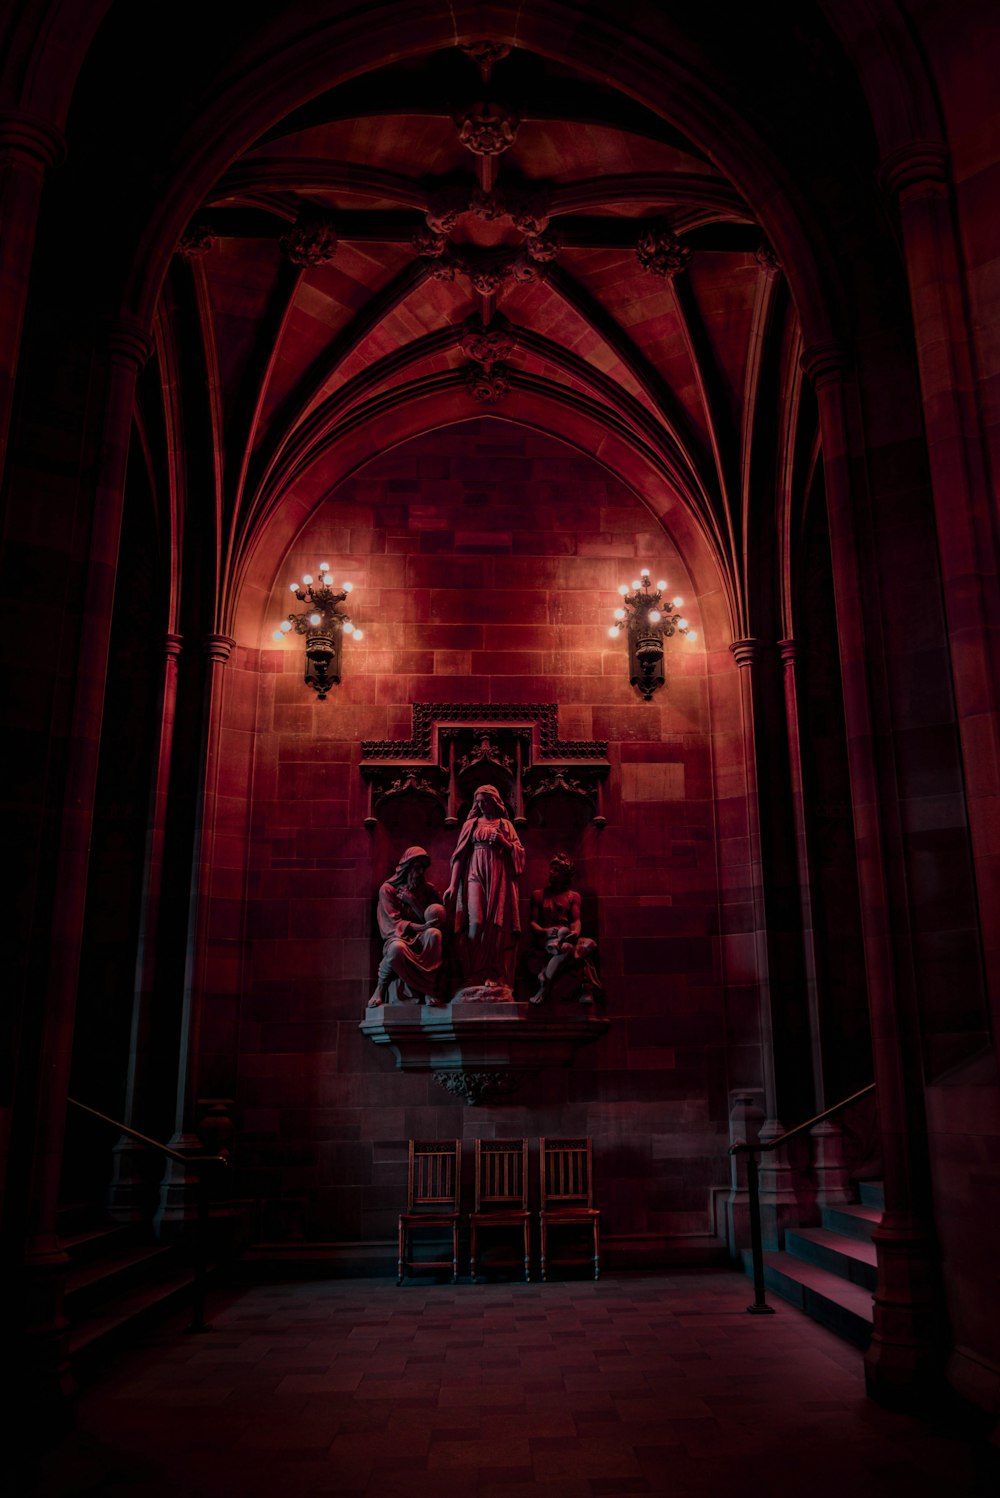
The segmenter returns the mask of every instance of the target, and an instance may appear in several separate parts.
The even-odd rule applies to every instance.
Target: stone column
[[[827,1105],[823,1071],[823,1053],[812,900],[812,885],[802,766],[797,674],[801,657],[799,643],[791,638],[779,642],[778,647],[784,670],[786,721],[802,930],[802,945],[805,976],[805,999],[809,1033],[814,1105],[816,1112],[822,1112]],[[851,1197],[842,1148],[843,1131],[835,1120],[828,1120],[811,1130],[812,1163],[817,1189],[817,1206],[848,1201]]]
[[[894,912],[905,905],[905,881],[885,663],[877,622],[877,548],[866,503],[863,426],[845,352],[835,344],[806,349],[801,363],[815,388],[820,409],[848,747],[848,759],[858,860],[858,877],[877,1100],[884,1159],[886,1210],[875,1236],[878,1258],[873,1340],[865,1361],[869,1393],[886,1403],[907,1403],[936,1375],[939,1358],[941,1302],[937,1258],[931,1230],[928,1164],[916,998],[907,962],[897,962]],[[874,628],[865,627],[869,609],[876,614]]]
[[[755,966],[757,978],[758,1012],[765,1119],[758,1133],[761,1144],[778,1138],[785,1130],[778,1116],[774,1059],[772,998],[770,984],[767,919],[760,825],[759,785],[757,767],[758,675],[762,646],[760,640],[748,638],[732,642],[730,648],[739,669],[743,730],[744,774],[747,802],[747,831],[749,846],[749,868],[754,926]],[[762,1154],[760,1178],[765,1247],[780,1247],[784,1226],[797,1220],[797,1201],[792,1172],[781,1151]]]
[[[107,381],[99,441],[100,464],[89,500],[93,511],[77,652],[69,736],[71,747],[59,816],[49,966],[38,995],[43,1014],[38,1074],[40,1083],[34,1121],[31,1184],[27,1215],[26,1263],[32,1350],[43,1393],[62,1394],[71,1390],[62,1296],[65,1256],[59,1247],[56,1226],[94,804],[126,470],[136,378],[153,345],[147,334],[135,326],[117,322],[107,331]]]
[[[201,1153],[204,1147],[195,1132],[208,904],[213,855],[224,669],[236,641],[227,636],[213,633],[204,639],[206,667],[203,695],[202,744],[187,931],[185,977],[180,1034],[175,1126],[169,1147],[181,1153]],[[165,1238],[183,1229],[195,1214],[195,1178],[179,1162],[168,1161],[161,1187],[160,1203],[155,1222],[158,1235]]]
[[[66,151],[62,135],[53,126],[22,111],[8,108],[0,110],[0,482],[4,475],[10,421],[39,209],[47,171],[62,160]]]
[[[880,179],[897,201],[910,295],[950,653],[979,906],[979,924],[992,1011],[994,1045],[1000,1048],[1000,923],[995,919],[996,871],[1000,860],[1000,654],[995,643],[1000,635],[1000,553],[994,519],[996,503],[980,406],[988,407],[988,398],[979,396],[959,231],[955,221],[947,149],[940,141],[915,141],[889,154],[882,164]]]
[[[143,878],[144,882],[136,966],[126,1090],[123,1123],[138,1128],[146,1041],[152,1005],[155,999],[164,852],[168,811],[168,795],[174,742],[178,665],[182,647],[182,637],[170,632],[164,637],[164,669],[160,700],[159,725],[151,787]],[[146,1183],[141,1164],[147,1153],[145,1147],[123,1134],[113,1150],[113,1170],[108,1203],[111,1215],[121,1221],[138,1221],[147,1219]]]

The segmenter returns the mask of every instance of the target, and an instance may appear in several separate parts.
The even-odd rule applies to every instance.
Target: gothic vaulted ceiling
[[[780,580],[815,462],[815,416],[801,385],[799,327],[780,266],[740,195],[690,140],[638,103],[526,51],[487,43],[425,55],[352,80],[307,103],[254,143],[219,180],[179,244],[158,315],[156,379],[166,407],[164,448],[171,489],[212,493],[222,598],[266,519],[322,455],[366,423],[392,441],[392,416],[418,399],[468,415],[546,407],[548,427],[572,441],[584,426],[604,429],[686,507],[715,560],[734,631],[748,632],[755,567]]]

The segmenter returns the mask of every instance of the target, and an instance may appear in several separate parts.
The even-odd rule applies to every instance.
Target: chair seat
[[[564,1208],[546,1208],[541,1210],[540,1217],[549,1223],[569,1223],[577,1221],[587,1221],[599,1218],[601,1209],[582,1207],[566,1207]]]
[[[422,1213],[399,1213],[399,1225],[450,1226],[458,1220],[460,1214],[458,1212]]]
[[[527,1209],[513,1208],[501,1208],[494,1210],[481,1210],[470,1213],[470,1221],[482,1225],[511,1223],[516,1224],[527,1220],[530,1214]]]

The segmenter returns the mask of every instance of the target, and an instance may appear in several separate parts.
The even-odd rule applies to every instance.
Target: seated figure
[[[550,999],[576,999],[585,1003],[603,1000],[604,994],[597,966],[597,942],[581,935],[580,894],[569,886],[575,865],[567,855],[558,852],[551,861],[549,884],[532,892],[529,929],[531,944],[525,958],[525,965],[530,975],[538,980],[538,988],[529,1001],[538,1004]]]
[[[443,935],[446,913],[438,891],[425,877],[431,859],[423,848],[413,847],[406,850],[395,871],[381,886],[378,899],[378,923],[384,946],[375,990],[368,1002],[369,1007],[408,1002],[436,1005],[441,1004],[440,991],[443,962]]]

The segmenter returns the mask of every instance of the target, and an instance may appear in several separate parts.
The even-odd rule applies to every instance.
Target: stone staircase
[[[59,1215],[60,1245],[71,1261],[66,1277],[64,1309],[70,1325],[70,1358],[75,1377],[86,1378],[107,1354],[117,1349],[190,1301],[193,1272],[177,1248],[157,1244],[144,1224],[119,1224],[105,1217],[98,1209],[88,1204],[61,1207]]]
[[[884,1197],[881,1182],[864,1182],[859,1185],[860,1203],[823,1207],[820,1227],[786,1229],[784,1252],[764,1252],[764,1276],[766,1287],[857,1347],[867,1349],[873,1322],[872,1296],[876,1283],[876,1252],[871,1237],[882,1216]],[[747,1273],[752,1275],[752,1263],[748,1249],[744,1251],[743,1260]]]
[[[60,1207],[58,1222],[59,1242],[71,1261],[66,1275],[64,1311],[70,1326],[70,1359],[75,1378],[86,1381],[109,1355],[135,1341],[173,1313],[191,1309],[194,1275],[190,1245],[157,1243],[147,1223],[119,1224],[92,1203]],[[249,1224],[254,1202],[229,1200],[212,1204],[209,1216],[209,1318],[212,1307],[211,1286],[240,1254],[249,1236]]]

